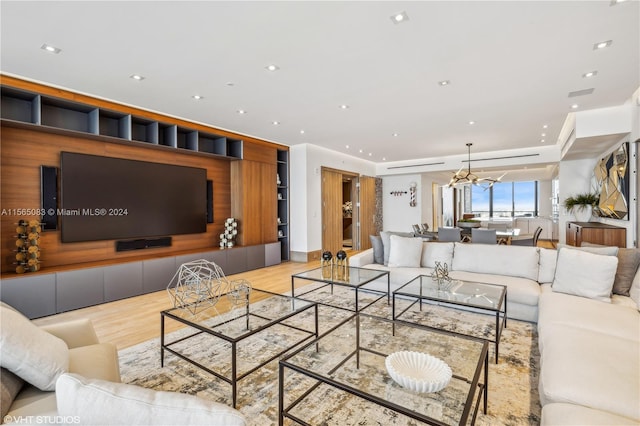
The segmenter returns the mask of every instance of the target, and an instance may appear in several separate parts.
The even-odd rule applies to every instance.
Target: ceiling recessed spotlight
[[[58,48],[54,46],[46,44],[41,45],[41,49],[51,53],[58,54],[62,51]]]
[[[409,20],[409,18],[406,12],[404,11],[399,13],[398,13],[391,16],[390,19],[396,24],[398,24]]]
[[[368,157],[369,155],[371,158],[372,154],[373,153],[368,153]]]
[[[279,68],[278,66],[274,64],[271,64],[265,67],[267,70],[272,72],[275,71],[279,70]]]
[[[145,78],[144,76],[136,74],[134,74],[130,76],[130,78],[139,81],[144,80]]]
[[[383,157],[382,160],[385,161],[386,161],[386,157]]]
[[[546,136],[546,133],[542,133],[541,136],[544,137]]]
[[[451,84],[452,83],[448,80],[443,80],[438,82],[438,84],[441,86],[446,86]]]
[[[282,124],[278,121],[272,121],[272,124],[277,126],[278,125]]]
[[[598,50],[606,48],[611,46],[612,42],[612,40],[609,40],[600,42],[594,44],[593,48],[594,50]]]
[[[397,133],[393,133],[392,135],[393,137],[397,137],[400,135]]]
[[[360,148],[359,153],[363,153],[363,150],[361,149]]]
[[[475,123],[476,122],[472,120],[467,123],[470,125],[474,125]]]
[[[576,109],[580,106],[578,104],[574,104],[572,105],[571,106],[572,109]]]
[[[192,97],[194,98],[192,99],[199,100],[203,99],[203,97],[199,95],[193,95]]]
[[[541,139],[540,142],[543,143],[545,142],[545,139]]]
[[[345,146],[347,150],[348,149],[351,147],[348,145]]]
[[[584,78],[590,78],[596,76],[598,72],[596,71],[592,71],[585,73],[581,76]]]
[[[350,107],[348,106],[349,105],[344,104],[340,105],[340,108],[343,109],[347,109]]]
[[[241,114],[246,114],[246,111],[242,109],[239,109],[238,111],[237,109],[237,113],[243,115]]]
[[[303,130],[300,130],[300,134],[305,134],[305,130],[301,129]]]
[[[545,123],[542,127],[544,128],[542,129],[547,129],[548,127],[547,123],[546,125]]]
[[[627,0],[611,0],[610,6],[614,6],[620,3],[622,3],[626,1]]]

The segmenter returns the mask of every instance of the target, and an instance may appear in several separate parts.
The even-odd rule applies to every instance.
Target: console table
[[[586,242],[609,246],[617,246],[622,248],[626,248],[626,228],[606,224],[598,222],[568,222],[566,232],[566,241],[567,245],[576,246],[581,246],[582,242]]]

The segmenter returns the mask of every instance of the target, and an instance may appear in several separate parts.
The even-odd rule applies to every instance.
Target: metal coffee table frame
[[[315,302],[322,305],[340,309],[349,310],[353,312],[358,312],[379,301],[385,296],[387,297],[387,304],[390,304],[391,293],[390,290],[390,274],[388,271],[355,267],[348,267],[350,272],[350,276],[363,271],[371,276],[355,284],[338,279],[336,274],[332,274],[328,279],[322,276],[322,268],[317,268],[300,273],[291,275],[291,295],[294,297]],[[313,293],[327,286],[331,286],[331,294],[333,294],[334,285],[347,288],[353,289],[355,296],[355,309],[351,309],[329,303],[325,303],[304,297],[305,295]],[[307,280],[326,284],[310,290],[304,291],[295,295],[295,279]],[[376,280],[385,276],[387,277],[387,292],[368,288],[366,286]],[[381,296],[375,300],[362,307],[359,304],[359,292],[363,292],[376,294]]]
[[[502,285],[483,283],[478,283],[470,281],[459,280],[464,284],[487,286],[502,290],[494,308],[486,306],[480,304],[468,303],[458,300],[447,299],[442,297],[425,294],[423,280],[428,284],[436,285],[431,277],[426,275],[420,275],[411,280],[393,292],[392,295],[393,302],[392,307],[392,318],[395,320],[413,323],[409,320],[400,317],[418,302],[421,312],[423,309],[423,305],[429,305],[429,303],[424,303],[425,300],[447,305],[467,307],[480,310],[483,310],[495,315],[495,340],[483,339],[495,344],[495,363],[498,363],[500,339],[503,329],[507,327],[507,287]],[[396,313],[396,297],[415,299],[410,305],[398,313]],[[404,289],[413,284],[416,280],[420,280],[420,288],[419,292],[412,292]],[[434,329],[438,328],[420,324],[415,324],[419,326]],[[438,291],[438,294],[451,294],[446,291]],[[474,313],[472,310],[467,312]],[[432,286],[430,289],[435,290]]]
[[[207,326],[202,325],[176,315],[172,313],[181,308],[172,308],[161,312],[161,340],[160,351],[161,367],[164,367],[164,355],[167,351],[209,373],[231,385],[232,391],[232,406],[236,408],[237,396],[237,382],[271,362],[292,349],[311,339],[318,337],[318,307],[316,303],[278,294],[263,290],[254,289],[251,291],[271,297],[278,297],[288,299],[293,303],[295,299],[308,304],[285,315],[274,318],[270,318],[250,312],[249,305],[244,309],[244,313],[229,319]],[[240,342],[249,337],[266,330],[275,325],[279,325],[300,331],[308,335],[270,357],[242,374],[238,374],[237,357],[237,347]],[[172,346],[203,333],[225,341],[231,344],[231,377],[227,377],[173,349]],[[252,317],[268,322],[260,326],[236,337],[231,337],[219,331],[213,330],[212,327],[218,327],[240,319],[246,320],[247,328]],[[168,343],[165,342],[165,322],[167,318],[184,324],[198,331]],[[310,309],[314,309],[314,330],[307,330],[283,322]]]
[[[395,331],[395,321],[362,313],[358,312],[338,324],[311,342],[282,358],[279,362],[279,425],[283,426],[285,417],[301,425],[310,426],[312,425],[290,412],[320,385],[325,384],[363,399],[425,423],[433,425],[446,426],[444,422],[429,417],[425,415],[333,379],[331,376],[352,358],[356,356],[356,366],[360,369],[360,352],[367,352],[377,356],[385,357],[389,355],[360,345],[360,316],[394,324]],[[316,351],[320,340],[355,318],[356,322],[355,330],[356,336],[356,349],[350,353],[327,374],[321,374],[295,364],[290,360],[303,351],[315,345]],[[453,378],[470,384],[469,390],[459,424],[466,425],[471,415],[471,424],[475,424],[476,419],[480,405],[480,399],[483,398],[483,412],[487,414],[488,388],[488,341],[443,330],[426,330],[427,332],[453,336],[458,339],[464,339],[474,341],[481,345],[480,355],[472,378],[459,377],[454,373]],[[285,385],[285,369],[289,369],[318,381],[286,407],[284,403]],[[424,328],[404,321],[401,325],[424,330]],[[479,381],[483,371],[483,382]],[[472,411],[475,399],[475,409]]]

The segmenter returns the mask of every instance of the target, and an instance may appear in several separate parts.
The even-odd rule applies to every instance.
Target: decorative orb
[[[336,258],[339,260],[343,260],[347,258],[347,255],[345,251],[343,250],[341,250],[336,253]]]
[[[333,258],[332,253],[330,251],[326,251],[322,253],[322,260],[329,261]]]

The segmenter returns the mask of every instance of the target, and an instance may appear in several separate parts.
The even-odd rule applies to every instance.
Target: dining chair
[[[471,242],[475,244],[497,244],[496,229],[490,229],[472,228]]]
[[[449,242],[461,242],[461,228],[441,227],[438,230],[438,241]]]
[[[514,239],[511,241],[511,245],[524,246],[531,246],[536,247],[540,235],[542,231],[542,227],[537,227],[537,228],[534,232],[531,237],[519,239]]]

